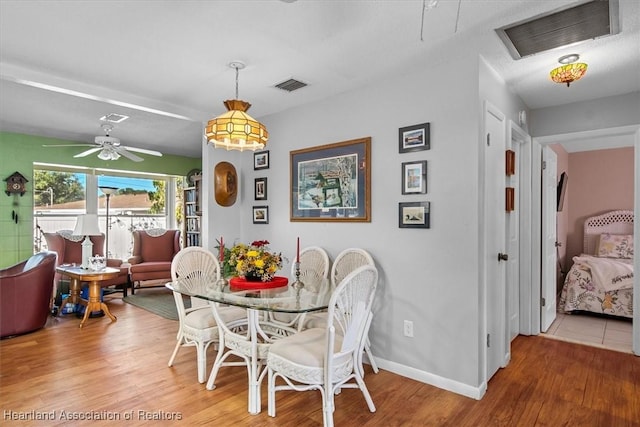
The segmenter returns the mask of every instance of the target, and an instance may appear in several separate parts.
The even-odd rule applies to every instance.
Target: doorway
[[[634,164],[636,189],[637,193],[639,177],[638,166],[639,168],[640,126],[627,126],[627,127],[584,132],[537,138],[534,138],[532,146],[532,157],[533,176],[541,177],[541,157],[542,147],[549,144],[562,142],[582,138],[586,140],[593,140],[596,136],[608,141],[610,148],[611,135],[624,135],[631,141],[634,148]],[[532,268],[530,292],[523,292],[523,302],[530,303],[531,317],[523,319],[521,333],[539,334],[541,330],[540,322],[541,302],[540,293],[535,284],[541,283],[539,268]],[[533,179],[532,184],[532,197],[534,202],[532,211],[533,215],[531,225],[533,236],[540,236],[542,219],[541,203],[544,192],[539,179]],[[636,277],[634,285],[633,352],[640,356],[640,294],[640,287]],[[540,238],[532,240],[532,266],[543,266],[543,261],[540,254]],[[634,226],[634,244],[637,246],[639,239],[636,222]],[[634,201],[634,211],[637,212],[639,203],[637,196]],[[636,270],[640,263],[636,258],[635,266]]]

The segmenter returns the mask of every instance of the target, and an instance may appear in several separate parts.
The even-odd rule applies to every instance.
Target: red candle
[[[297,252],[296,262],[299,263],[300,261],[300,241],[298,236],[297,241]]]
[[[220,244],[220,261],[223,262],[224,260],[224,243],[223,238],[221,235]]]

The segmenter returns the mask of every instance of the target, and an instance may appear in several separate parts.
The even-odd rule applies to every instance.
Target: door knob
[[[498,253],[498,261],[508,261],[508,254],[502,253]]]

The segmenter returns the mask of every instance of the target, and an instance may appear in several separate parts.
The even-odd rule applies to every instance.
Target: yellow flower
[[[262,268],[264,265],[264,261],[261,259],[257,259],[255,262],[255,266],[259,268]]]
[[[247,256],[250,257],[257,257],[259,254],[259,252],[255,250],[251,250],[247,251]]]

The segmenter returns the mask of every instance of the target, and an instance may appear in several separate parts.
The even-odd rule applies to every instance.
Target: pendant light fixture
[[[238,61],[229,63],[229,67],[234,68],[236,73],[236,99],[223,101],[227,112],[209,121],[205,129],[205,135],[208,143],[213,143],[215,148],[224,148],[228,150],[240,150],[238,151],[251,150],[253,151],[265,148],[268,138],[268,133],[265,126],[247,114],[246,112],[252,104],[238,99],[238,78],[239,70],[245,68],[245,64]]]
[[[553,81],[557,83],[566,83],[569,88],[570,83],[578,80],[586,73],[587,67],[587,63],[578,63],[579,58],[579,54],[570,54],[560,57],[557,61],[563,65],[554,69],[550,72],[550,76]]]

